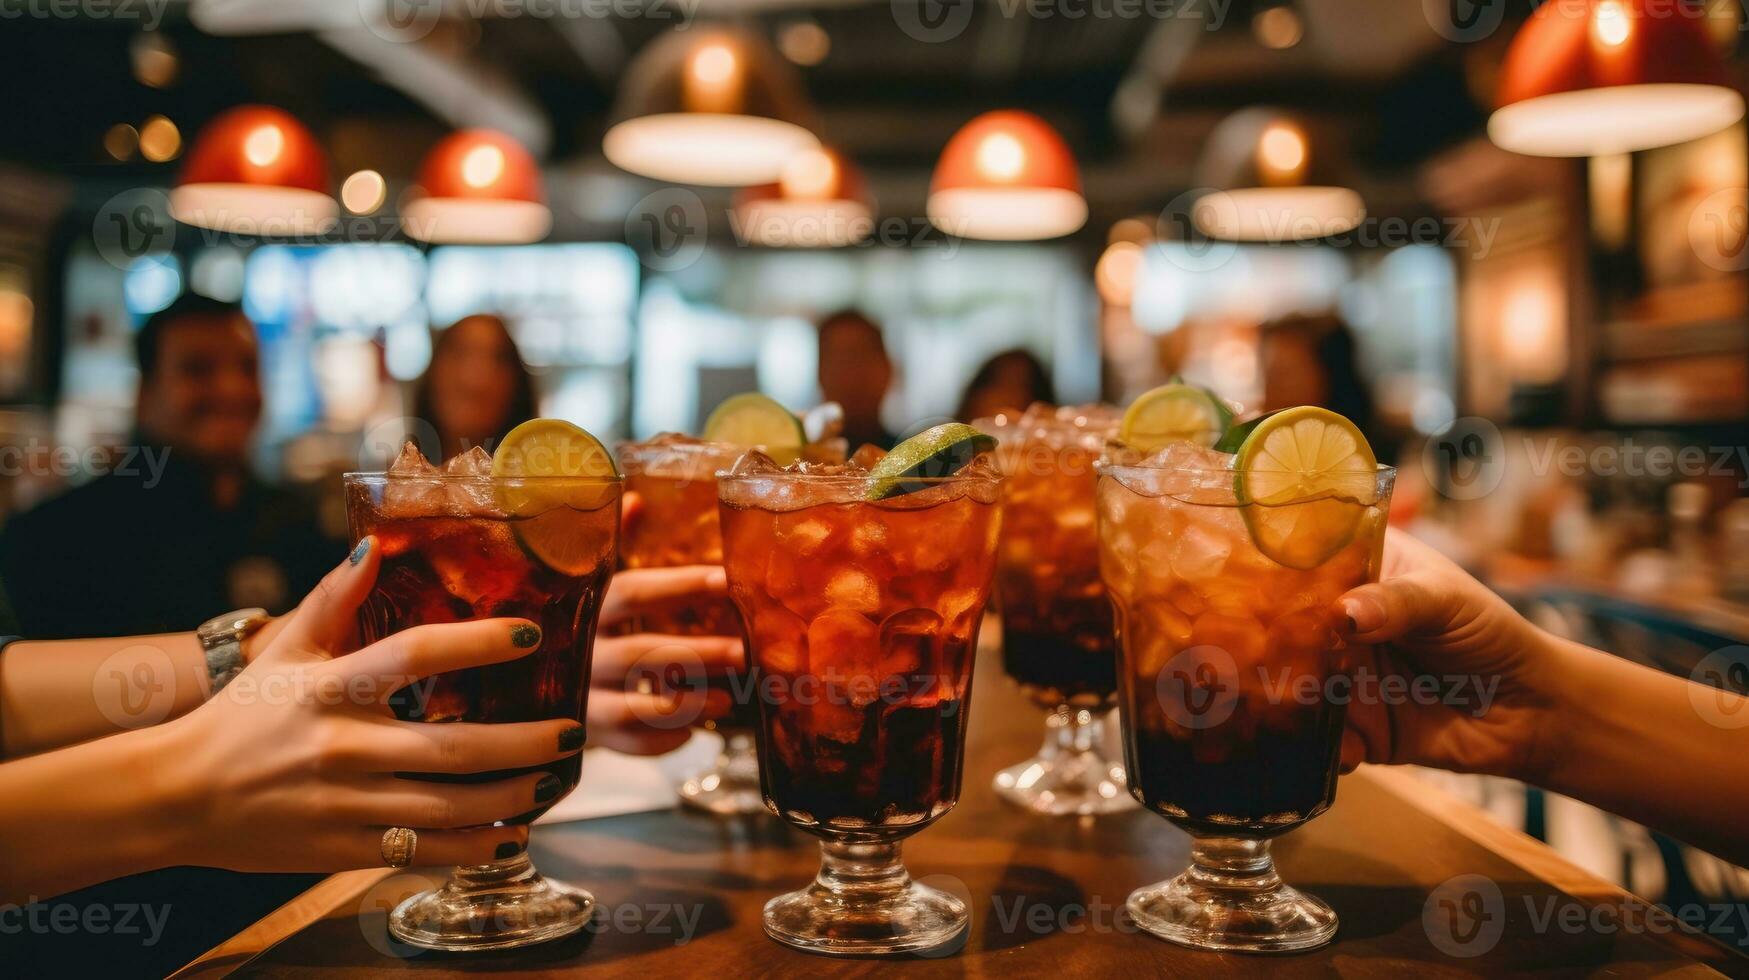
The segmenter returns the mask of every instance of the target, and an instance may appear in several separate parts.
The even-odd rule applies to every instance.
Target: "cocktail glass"
[[[419,698],[397,697],[393,705],[400,718],[428,722],[517,722],[585,718],[590,658],[598,613],[613,567],[619,519],[620,480],[609,478],[491,478],[483,452],[470,476],[405,465],[406,456],[390,473],[349,473],[344,480],[352,538],[376,535],[382,563],[376,584],[358,614],[363,642],[370,643],[408,627],[492,617],[523,617],[541,626],[539,649],[512,661],[441,674],[420,682]],[[524,853],[486,865],[455,868],[446,884],[403,901],[389,916],[389,932],[404,943],[438,950],[475,950],[526,946],[574,933],[588,923],[595,904],[588,892],[542,877]],[[421,779],[483,783],[541,770],[559,776],[567,794],[580,778],[581,756],[574,755],[548,766],[457,776],[420,775]],[[549,807],[541,805],[509,822],[529,823]]]
[[[619,556],[627,569],[722,563],[722,541],[718,519],[716,472],[731,467],[745,449],[665,433],[645,442],[623,444],[618,451],[628,491],[639,495],[636,516],[628,522]],[[714,813],[733,814],[763,812],[753,734],[753,707],[745,671],[731,676],[709,678],[712,685],[731,694],[730,714],[706,724],[723,738],[724,746],[708,769],[687,778],[678,790],[683,803]],[[741,622],[732,602],[723,600],[677,607],[644,615],[628,625],[628,630],[679,636],[740,636]]]
[[[1098,492],[1101,570],[1114,604],[1120,641],[1119,694],[1131,793],[1192,836],[1191,867],[1173,879],[1136,890],[1126,908],[1142,929],[1183,945],[1214,950],[1289,951],[1323,946],[1336,933],[1337,916],[1325,903],[1282,883],[1270,857],[1271,840],[1322,813],[1334,800],[1350,666],[1337,629],[1342,593],[1377,578],[1394,470],[1380,467],[1371,500],[1321,498],[1268,505],[1240,502],[1226,455],[1190,447],[1177,447],[1140,465],[1101,464]],[[1250,527],[1289,529],[1299,521],[1354,524],[1351,538],[1323,556],[1297,556],[1302,567],[1288,567],[1260,551]]]
[[[951,478],[909,481],[916,491],[876,502],[864,499],[871,481],[855,472],[832,474],[775,471],[743,462],[736,473],[719,477],[725,558],[731,593],[745,620],[758,696],[761,779],[765,805],[787,822],[821,838],[822,868],[812,885],[768,901],[763,916],[766,933],[785,945],[830,954],[887,954],[941,947],[958,937],[970,920],[962,900],[911,880],[900,859],[900,842],[948,812],[958,800],[973,657],[978,627],[990,592],[999,519],[999,480],[990,466],[976,461]]]
[[[1038,404],[1022,414],[980,421],[975,426],[999,439],[998,457],[1004,474],[1002,498],[1003,524],[996,574],[1006,672],[1048,713],[1044,743],[1033,757],[998,772],[993,783],[999,796],[1028,809],[1056,815],[1105,813],[1134,808],[1121,762],[1107,754],[1104,743],[1105,720],[1116,703],[1116,656],[1110,603],[1100,580],[1095,510],[1096,462],[1121,418],[1115,409],[1098,405],[1051,407]]]

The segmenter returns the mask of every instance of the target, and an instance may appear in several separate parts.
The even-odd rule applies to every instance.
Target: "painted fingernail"
[[[567,729],[560,733],[558,740],[559,750],[563,752],[575,751],[583,746],[586,740],[586,729],[582,726],[577,726]]]
[[[1355,633],[1370,632],[1384,625],[1386,614],[1382,604],[1367,595],[1345,599],[1343,605],[1351,627]]]
[[[535,647],[541,641],[541,632],[539,628],[530,624],[520,623],[511,627],[511,638],[514,646],[525,649]]]
[[[507,841],[498,845],[494,854],[496,860],[503,860],[514,857],[524,851],[524,844],[514,841]]]
[[[353,566],[360,564],[369,552],[372,542],[372,538],[368,536],[359,541],[349,556],[349,563]]]
[[[556,776],[550,773],[543,776],[537,783],[534,793],[534,800],[537,804],[549,802],[558,796],[562,786],[561,780]]]

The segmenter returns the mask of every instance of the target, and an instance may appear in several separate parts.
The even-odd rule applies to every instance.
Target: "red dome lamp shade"
[[[1719,131],[1744,116],[1744,98],[1732,86],[1700,6],[1645,0],[1574,0],[1542,4],[1523,25],[1507,53],[1488,130],[1492,142],[1509,151],[1538,156],[1589,156],[1628,152],[1687,141]]]
[[[771,247],[810,248],[844,247],[858,242],[873,232],[874,208],[859,170],[840,152],[823,147],[800,150],[786,163],[777,182],[748,188],[737,195],[735,207],[739,237],[746,243]]]
[[[927,205],[928,218],[938,229],[958,237],[1014,241],[1056,238],[1077,231],[1086,221],[1088,212],[1075,159],[1058,132],[1038,116],[1021,110],[996,110],[972,119],[949,140],[936,166]]]
[[[286,111],[266,105],[245,105],[224,112],[200,129],[169,199],[171,215],[180,222],[221,231],[255,235],[302,235],[322,232],[334,224],[339,207],[329,192],[328,162],[320,144],[304,125]]]
[[[422,162],[407,203],[401,209],[408,236],[430,243],[519,244],[541,240],[551,228],[552,214],[545,201],[542,178],[535,160],[519,142],[501,132],[485,129],[469,129],[451,133],[430,150]]]

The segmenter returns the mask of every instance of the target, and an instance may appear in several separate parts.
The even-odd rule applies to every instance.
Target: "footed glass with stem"
[[[1047,713],[1044,741],[1035,756],[998,771],[993,782],[998,795],[1029,810],[1056,815],[1087,815],[1134,809],[1122,764],[1105,745],[1105,722],[1116,702],[1116,657],[1111,608],[1099,576],[1095,505],[1095,464],[1120,420],[1115,408],[1098,405],[1052,407],[1037,404],[1023,413],[981,420],[975,426],[999,439],[998,457],[1003,473],[1003,526],[996,575],[1005,670]]]
[[[725,558],[731,593],[745,620],[758,697],[760,768],[764,801],[772,813],[821,839],[821,869],[811,885],[768,901],[763,916],[766,933],[782,944],[817,953],[851,955],[894,954],[947,946],[967,928],[971,914],[962,899],[912,880],[900,858],[901,842],[948,812],[959,798],[975,638],[990,589],[998,521],[998,480],[992,467],[976,461],[950,477],[909,479],[906,492],[877,499],[876,481],[857,466],[788,472],[750,457],[719,479]]]
[[[618,477],[497,477],[489,475],[492,461],[481,451],[440,472],[410,446],[388,473],[350,473],[345,476],[346,503],[353,540],[375,535],[382,557],[381,570],[359,613],[361,638],[367,644],[409,627],[491,617],[525,617],[541,627],[540,645],[528,655],[502,663],[436,675],[420,685],[422,697],[394,696],[391,704],[400,718],[428,722],[515,722],[585,718],[590,658],[597,619],[615,560],[621,483]],[[573,934],[588,924],[596,905],[589,892],[542,877],[525,851],[488,865],[455,868],[443,886],[415,895],[391,911],[388,931],[401,942],[430,949],[464,951],[526,946]],[[555,802],[576,786],[580,775],[580,754],[538,768],[562,781]],[[411,775],[407,778],[489,783],[536,770],[511,770],[457,776]],[[512,822],[529,824],[552,804],[535,807]]]
[[[722,563],[715,473],[730,468],[745,450],[740,447],[666,433],[643,442],[624,444],[617,450],[629,491],[639,502],[626,525],[619,559],[627,569]],[[753,707],[744,670],[726,676],[708,678],[711,685],[730,694],[729,714],[705,724],[723,739],[723,746],[709,766],[685,779],[678,790],[682,804],[723,815],[764,812],[752,731]],[[738,636],[742,622],[731,601],[719,600],[652,612],[626,624],[625,631],[680,636]]]
[[[1271,952],[1311,949],[1329,942],[1338,927],[1336,913],[1319,899],[1282,883],[1270,856],[1272,840],[1323,813],[1334,800],[1346,701],[1329,681],[1349,672],[1349,653],[1341,638],[1339,596],[1377,578],[1394,471],[1374,464],[1368,449],[1336,476],[1316,473],[1345,441],[1359,440],[1359,433],[1316,417],[1267,462],[1178,444],[1135,465],[1102,462],[1098,494],[1101,570],[1114,603],[1121,646],[1118,683],[1130,787],[1135,799],[1192,835],[1191,867],[1168,881],[1139,888],[1127,900],[1127,910],[1142,929],[1174,942],[1202,949]],[[1296,474],[1281,484],[1244,471],[1283,462]]]

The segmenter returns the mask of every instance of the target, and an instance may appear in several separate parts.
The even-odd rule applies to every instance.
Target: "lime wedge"
[[[869,470],[871,480],[865,499],[880,500],[924,489],[930,485],[929,480],[949,477],[982,453],[994,451],[997,444],[994,438],[966,424],[954,422],[938,425],[915,435],[899,444]]]
[[[1377,461],[1364,435],[1348,419],[1326,409],[1305,406],[1279,411],[1255,421],[1239,449],[1235,463],[1237,496],[1252,539],[1262,553],[1285,566],[1303,570],[1317,567],[1350,543],[1376,494]]]
[[[533,419],[516,426],[500,443],[491,460],[495,494],[503,510],[516,519],[511,524],[517,539],[526,551],[552,568],[567,574],[583,574],[595,566],[601,551],[600,542],[578,532],[578,522],[563,510],[596,510],[615,498],[617,487],[605,481],[618,481],[620,474],[612,456],[598,439],[576,425],[557,419]]]
[[[759,449],[781,465],[788,465],[799,457],[806,440],[802,421],[778,402],[760,393],[742,393],[726,399],[707,418],[702,435],[707,440],[750,449]]]
[[[1214,445],[1215,451],[1231,454],[1235,454],[1254,430],[1267,419],[1281,410],[1275,412],[1266,413],[1242,422],[1232,424]]]
[[[1204,446],[1212,446],[1226,430],[1233,414],[1222,400],[1204,388],[1182,383],[1169,383],[1146,392],[1132,402],[1122,420],[1119,437],[1122,442],[1146,452],[1153,452],[1175,442],[1190,442]]]

